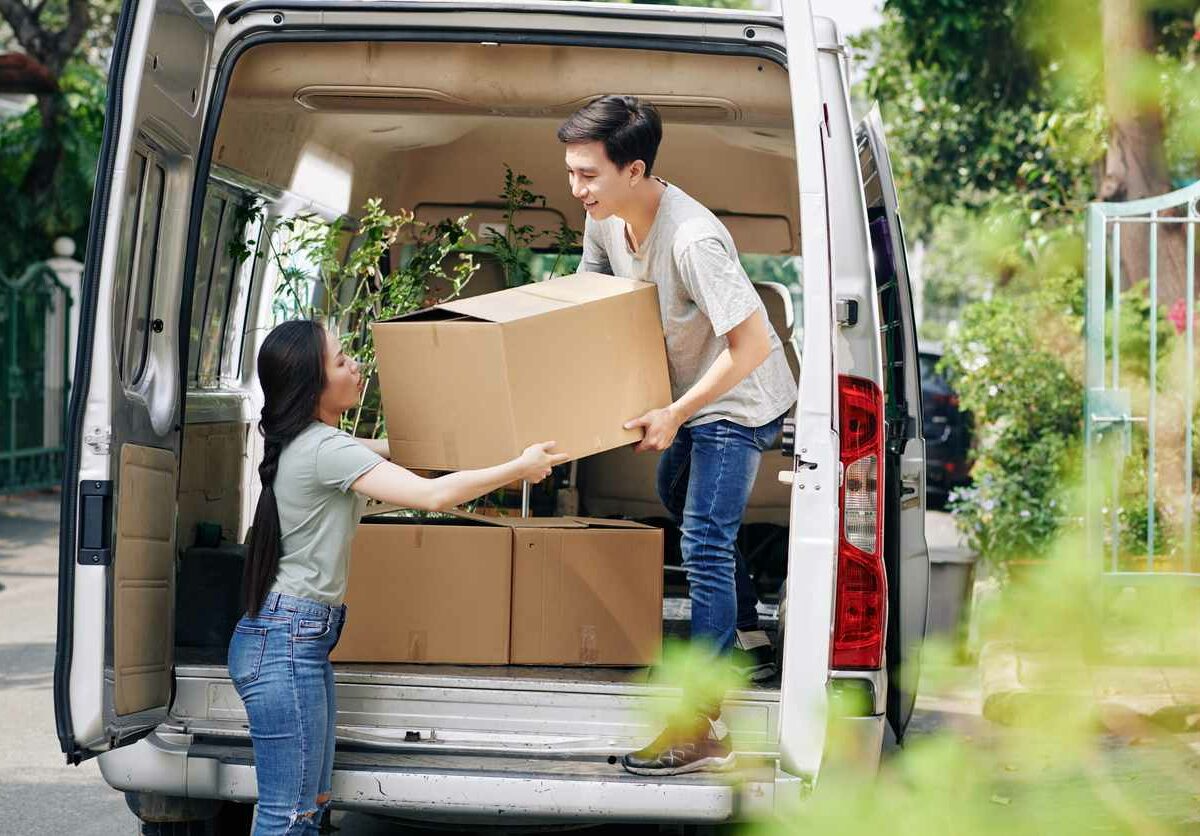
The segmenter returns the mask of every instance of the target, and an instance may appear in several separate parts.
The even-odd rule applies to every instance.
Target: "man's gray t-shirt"
[[[615,215],[600,221],[586,220],[580,272],[599,272],[656,283],[665,338],[673,399],[681,398],[708,370],[728,344],[726,334],[757,311],[766,319],[766,309],[740,263],[732,237],[712,212],[678,188],[666,183],[653,226],[635,254],[627,240],[624,221]],[[767,359],[743,380],[689,418],[688,427],[723,419],[748,427],[761,426],[782,415],[794,402],[798,391],[780,340],[767,321],[772,350]]]
[[[348,434],[323,423],[315,421],[282,450],[274,486],[280,522],[282,549],[275,581],[270,590],[335,606],[343,602],[347,585],[349,546],[367,501],[350,490],[350,485],[384,459]]]

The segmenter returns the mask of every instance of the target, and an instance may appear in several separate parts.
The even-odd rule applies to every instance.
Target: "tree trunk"
[[[1159,102],[1140,99],[1135,88],[1139,66],[1152,59],[1153,43],[1152,31],[1140,0],[1103,0],[1103,38],[1105,61],[1105,97],[1111,120],[1108,149],[1098,193],[1101,200],[1118,202],[1158,196],[1172,191],[1164,153],[1164,127]],[[1168,307],[1184,294],[1187,284],[1184,228],[1178,224],[1157,225],[1157,302]],[[1150,275],[1150,231],[1149,224],[1121,224],[1120,287],[1126,289]]]
[[[37,149],[21,184],[20,191],[23,198],[40,204],[54,199],[53,188],[54,179],[63,156],[61,123],[65,110],[65,102],[60,92],[39,95],[37,103],[42,126]]]

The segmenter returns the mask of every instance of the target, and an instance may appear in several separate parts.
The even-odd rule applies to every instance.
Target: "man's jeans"
[[[762,426],[751,429],[724,419],[680,430],[671,446],[663,454],[658,465],[657,486],[661,501],[681,528],[683,562],[689,582],[691,603],[691,637],[706,641],[721,653],[731,649],[736,629],[757,629],[757,597],[751,578],[736,547],[737,534],[756,477],[763,452],[773,446],[782,429],[784,415]]]
[[[229,647],[228,668],[233,683],[247,710],[255,760],[259,796],[253,836],[275,836],[279,834],[317,834],[322,814],[328,806],[334,753],[336,710],[333,671],[328,657],[341,635],[346,607],[332,607],[307,599],[270,592],[255,619],[244,615],[237,625]]]

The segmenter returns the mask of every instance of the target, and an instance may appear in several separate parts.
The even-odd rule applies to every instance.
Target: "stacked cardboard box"
[[[655,285],[596,274],[579,274],[447,303],[373,326],[392,461],[412,469],[453,470],[488,467],[514,458],[532,443],[552,441],[573,459],[638,442],[642,432],[623,429],[624,422],[670,402],[671,392]],[[332,659],[344,662],[430,662],[467,664],[642,665],[654,662],[661,649],[663,533],[638,524],[570,517],[522,519],[461,515],[454,519],[423,520],[383,515],[362,522],[353,545],[346,626]]]
[[[645,665],[655,662],[661,650],[663,536],[661,530],[631,522],[577,518],[503,518],[461,514],[452,519],[423,519],[386,515],[367,518],[359,527],[352,549],[346,626],[332,658],[339,662],[417,662],[466,664],[595,665]]]

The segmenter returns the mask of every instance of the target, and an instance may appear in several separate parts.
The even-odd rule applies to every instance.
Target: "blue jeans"
[[[662,454],[657,471],[657,489],[664,505],[680,526],[682,556],[689,583],[691,603],[691,637],[708,642],[719,652],[727,652],[733,645],[735,630],[757,628],[756,596],[752,580],[736,547],[736,539],[763,453],[775,443],[782,429],[784,415],[760,427],[745,427],[724,419],[693,427],[681,427],[672,445]]]
[[[329,805],[335,740],[336,708],[333,671],[328,657],[340,637],[345,617],[345,606],[333,607],[302,598],[270,592],[256,618],[244,615],[236,626],[228,651],[228,668],[233,683],[246,708],[253,745],[258,791],[257,814],[253,836],[274,836],[278,834],[317,834],[321,817]]]

